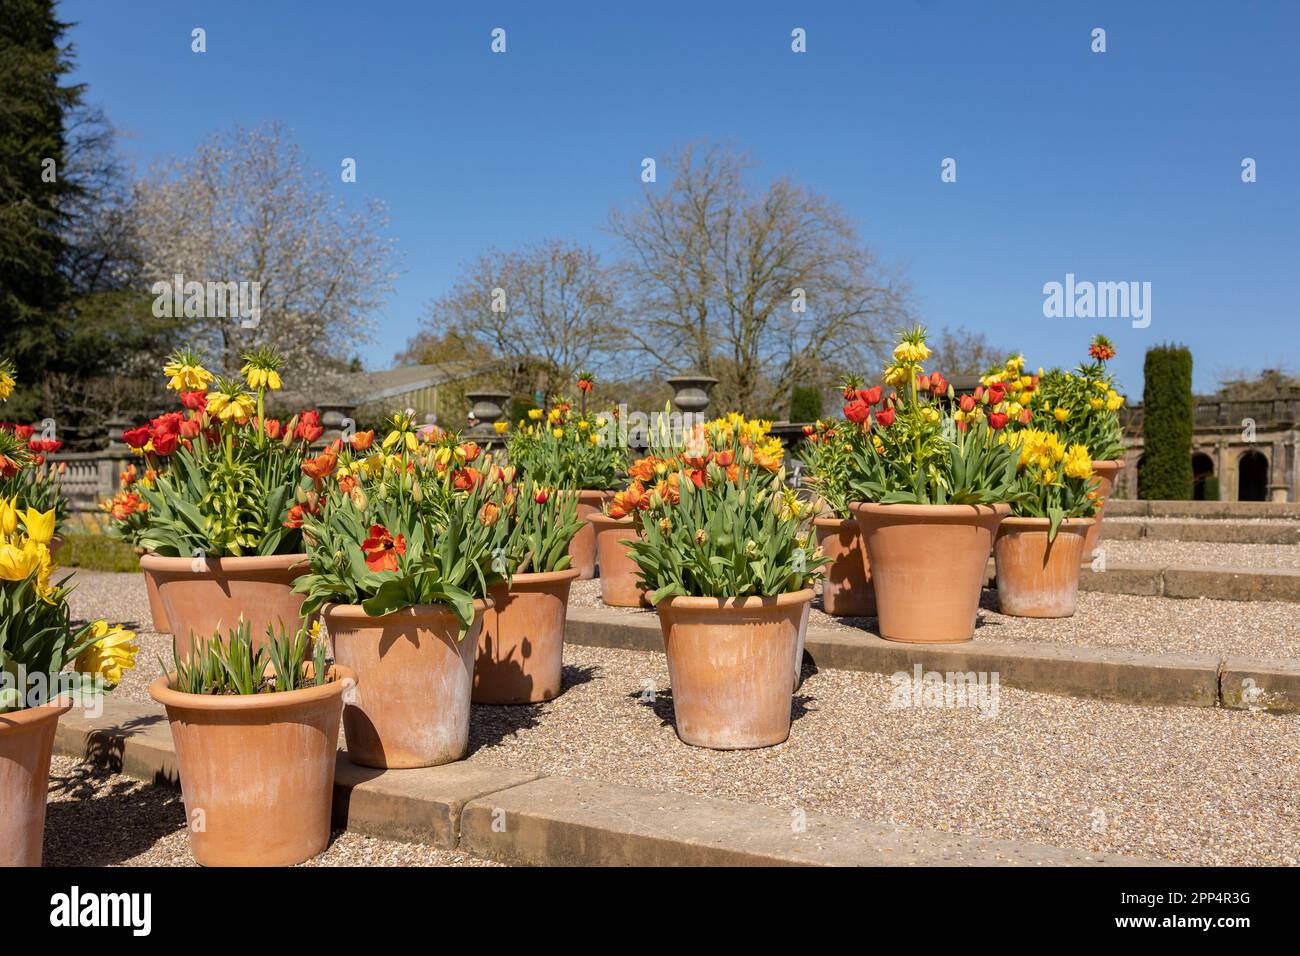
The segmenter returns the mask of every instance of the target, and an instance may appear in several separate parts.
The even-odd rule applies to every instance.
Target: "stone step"
[[[1294,520],[1300,519],[1300,503],[1285,502],[1180,501],[1111,499],[1106,503],[1105,517],[1156,517],[1195,518],[1211,520],[1236,519],[1271,519]]]
[[[1156,519],[1136,517],[1114,517],[1108,510],[1102,526],[1102,539],[1126,541],[1131,540],[1197,541],[1211,543],[1300,545],[1300,521],[1255,521],[1220,519]]]

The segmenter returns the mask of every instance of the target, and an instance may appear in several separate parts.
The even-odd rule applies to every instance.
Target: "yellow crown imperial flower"
[[[16,385],[15,373],[15,369],[12,363],[6,359],[0,359],[0,401],[4,401],[8,399],[13,392]]]
[[[202,366],[196,354],[188,349],[179,349],[172,354],[163,369],[164,375],[169,377],[168,388],[177,391],[192,391],[205,389],[216,377]]]

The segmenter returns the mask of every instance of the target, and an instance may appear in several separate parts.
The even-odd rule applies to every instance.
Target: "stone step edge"
[[[879,865],[1148,866],[1170,863],[1038,844],[873,823],[850,817],[652,790],[598,781],[460,763],[412,770],[376,770],[353,765],[341,751],[336,770],[334,825],[365,835],[422,843],[498,862],[538,866],[630,865],[635,866],[820,866]],[[178,785],[175,754],[162,710],[118,703],[93,720],[70,711],[60,722],[54,752],[94,762],[155,785]]]
[[[1204,706],[1283,713],[1300,711],[1300,661],[1182,654],[1141,654],[1125,650],[1026,643],[1000,644],[981,639],[965,644],[926,645],[891,642],[865,631],[808,627],[805,651],[817,667],[886,674],[913,674],[916,667],[942,673],[997,673],[999,685],[1030,691],[1142,705]],[[607,608],[569,607],[565,641],[578,645],[663,653],[662,634],[655,614]]]

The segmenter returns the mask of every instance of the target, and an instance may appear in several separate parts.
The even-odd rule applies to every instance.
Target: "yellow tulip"
[[[494,422],[494,429],[497,434],[505,434],[509,427],[508,422],[502,421]]]
[[[120,684],[123,669],[133,669],[139,648],[134,642],[135,634],[118,626],[109,626],[105,620],[98,620],[92,626],[92,635],[97,640],[80,654],[74,662],[74,668],[81,673],[99,674],[110,684]]]
[[[1067,420],[1071,413],[1071,409],[1064,407],[1058,407],[1054,409],[1053,415],[1059,423]]]
[[[9,499],[0,498],[0,536],[8,537],[13,534],[17,527],[18,517],[16,509],[16,495]]]
[[[26,535],[30,539],[40,544],[48,545],[53,537],[55,529],[55,509],[42,513],[33,508],[28,507],[23,517],[23,523]]]
[[[541,409],[534,408],[528,410],[528,415],[529,419],[536,421],[541,419],[543,414]]]
[[[15,581],[21,581],[26,579],[41,566],[40,553],[33,547],[20,547],[10,543],[0,544],[0,580]]]

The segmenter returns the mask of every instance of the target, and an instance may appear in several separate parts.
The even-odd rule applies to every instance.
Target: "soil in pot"
[[[71,708],[70,704],[56,703],[0,714],[0,867],[36,867],[41,866],[51,755],[59,718]]]
[[[957,643],[972,640],[995,529],[1009,510],[1009,505],[924,505],[853,503],[849,506],[860,525],[869,561],[876,598],[879,636],[887,640],[911,643]]]
[[[823,606],[825,613],[836,616],[867,617],[876,615],[876,604],[870,569],[857,520],[822,517],[814,520],[814,531],[817,543],[825,555],[831,559],[829,564],[823,567]]]
[[[631,557],[628,545],[621,543],[635,538],[636,532],[632,518],[615,519],[597,511],[587,519],[595,532],[602,600],[606,606],[627,607],[649,606],[646,593],[638,583],[639,568]]]
[[[564,633],[570,587],[580,574],[575,568],[556,572],[515,574],[508,589],[503,582],[491,591],[493,606],[485,611],[473,674],[472,702],[484,704],[525,704],[555,699],[561,692]]]
[[[461,760],[467,753],[474,667],[484,615],[492,603],[491,598],[475,601],[474,625],[460,638],[457,617],[444,605],[420,605],[379,617],[369,617],[359,605],[327,605],[322,614],[337,661],[357,673],[358,685],[342,714],[348,757],[358,765],[381,768],[404,768],[433,766]]]
[[[182,693],[169,688],[169,677],[158,678],[149,688],[150,696],[165,707],[171,729],[186,811],[189,840],[194,858],[204,866],[287,866],[310,859],[327,848],[330,832],[338,733],[344,693],[357,682],[351,669],[340,665],[331,669],[333,679],[323,684],[292,691],[244,695],[207,695]]]
[[[290,591],[294,579],[310,570],[306,554],[213,558],[181,558],[144,554],[140,560],[142,570],[153,575],[179,654],[188,655],[192,634],[207,641],[215,633],[235,626],[241,618],[249,623],[255,646],[264,645],[268,624],[293,628],[301,621],[301,606],[306,596]]]
[[[1122,459],[1106,461],[1093,461],[1092,466],[1095,476],[1098,480],[1097,490],[1099,503],[1093,519],[1094,523],[1088,530],[1082,549],[1081,559],[1085,562],[1091,562],[1099,543],[1101,527],[1105,505],[1111,494],[1116,479],[1124,464]]]
[[[1008,615],[1041,618],[1071,617],[1075,612],[1081,567],[1080,560],[1086,535],[1093,524],[1092,519],[1068,519],[1062,522],[1053,541],[1048,540],[1049,521],[1045,518],[1007,517],[1000,524],[994,544],[998,601],[1001,612]]]
[[[578,498],[577,515],[584,523],[570,543],[571,568],[578,570],[580,579],[586,580],[595,577],[596,559],[596,532],[588,520],[594,515],[602,513],[603,506],[612,496],[613,492],[596,490],[583,490],[576,492]]]
[[[785,741],[790,733],[792,702],[792,673],[802,620],[814,594],[810,588],[773,597],[721,598],[680,597],[663,600],[658,609],[670,676],[676,732],[686,744],[722,750],[768,747]]]

